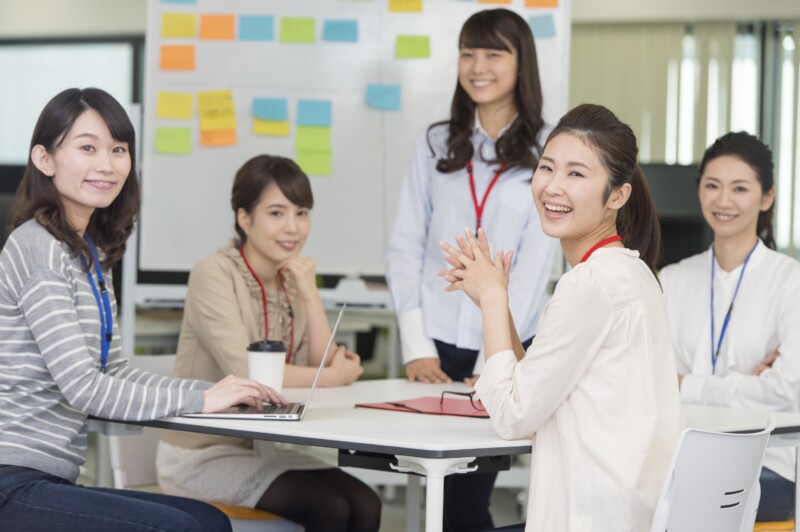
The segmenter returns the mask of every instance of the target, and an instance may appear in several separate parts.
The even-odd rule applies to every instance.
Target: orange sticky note
[[[200,16],[200,38],[208,40],[231,40],[235,39],[235,19],[234,15],[219,15],[205,14]]]
[[[525,6],[529,8],[557,8],[559,4],[558,0],[526,0]]]
[[[161,70],[195,70],[195,45],[162,45],[160,48],[160,66]]]
[[[203,146],[221,146],[236,145],[236,129],[231,129],[229,130],[208,130],[200,132],[200,144]]]

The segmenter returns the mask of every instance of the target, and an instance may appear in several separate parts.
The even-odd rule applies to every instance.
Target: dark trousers
[[[231,530],[230,521],[224,513],[208,504],[192,499],[138,491],[83,487],[40,471],[18,466],[0,465],[0,531],[33,532],[56,530],[83,532],[91,530],[112,530],[116,532],[151,532],[156,530],[225,532]]]
[[[446,476],[444,482],[443,532],[477,532],[492,529],[494,525],[490,511],[490,498],[498,473],[472,473],[470,474],[455,474]],[[473,370],[479,351],[458,348],[454,345],[434,340],[439,355],[442,371],[455,382],[461,382],[465,378],[473,376]],[[526,348],[531,344],[532,339],[522,344]]]
[[[763,468],[761,472],[759,481],[761,490],[761,495],[756,520],[758,522],[782,521],[790,519],[794,516],[795,490],[795,484],[767,468]]]

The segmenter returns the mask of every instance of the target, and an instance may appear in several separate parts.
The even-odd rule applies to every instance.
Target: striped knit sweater
[[[99,372],[100,338],[99,310],[79,258],[71,255],[70,250],[35,221],[28,221],[12,232],[0,254],[0,464],[17,465],[36,469],[74,482],[85,459],[87,415],[120,420],[148,420],[203,409],[203,391],[211,385],[202,381],[172,379],[131,368],[122,354],[118,327],[115,321],[106,374]],[[116,316],[116,303],[112,290],[109,271],[108,282],[113,311]]]

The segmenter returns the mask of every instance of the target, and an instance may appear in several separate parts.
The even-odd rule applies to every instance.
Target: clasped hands
[[[464,230],[465,236],[456,236],[457,248],[441,240],[439,244],[445,253],[445,259],[453,268],[439,270],[438,274],[450,284],[444,289],[450,292],[460,290],[466,293],[469,298],[480,308],[487,298],[498,297],[507,298],[508,280],[514,251],[498,251],[492,260],[489,242],[483,229],[479,227],[477,239],[468,228]]]

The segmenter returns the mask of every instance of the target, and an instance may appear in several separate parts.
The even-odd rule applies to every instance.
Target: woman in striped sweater
[[[120,420],[147,420],[188,412],[213,412],[238,403],[284,400],[279,394],[253,381],[229,376],[214,385],[202,381],[166,378],[131,368],[121,353],[119,330],[113,325],[116,308],[110,274],[111,266],[121,258],[140,208],[139,186],[134,167],[134,129],[124,110],[114,98],[100,89],[67,89],[52,99],[44,108],[34,130],[27,167],[16,198],[13,229],[0,256],[0,528],[12,522],[15,530],[231,530],[227,517],[213,507],[195,500],[149,493],[85,487],[74,484],[86,453],[86,420],[88,415]]]

